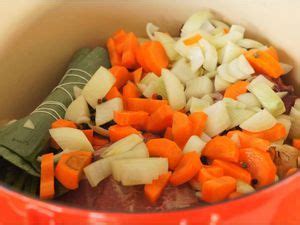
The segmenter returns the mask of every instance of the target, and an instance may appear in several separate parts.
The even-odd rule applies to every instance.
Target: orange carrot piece
[[[220,159],[233,162],[238,162],[239,158],[239,151],[235,143],[229,138],[225,136],[216,136],[208,142],[202,152],[202,156],[203,155],[213,159]]]
[[[73,128],[77,128],[77,126],[74,122],[67,120],[63,119],[59,119],[55,121],[51,124],[51,128],[57,128],[66,127]]]
[[[109,38],[107,42],[107,48],[109,53],[110,61],[113,67],[114,66],[121,65],[121,56],[122,55],[118,54],[116,46],[114,40],[111,38]]]
[[[142,98],[130,98],[126,99],[127,110],[132,111],[144,111],[150,113],[150,114],[154,112],[163,105],[167,105],[168,104],[167,100],[158,100]]]
[[[211,166],[202,167],[199,171],[197,179],[201,186],[207,181],[215,178],[224,176],[224,171],[221,167],[213,166],[209,165]]]
[[[115,45],[116,52],[120,55],[122,55],[124,48],[124,44],[127,37],[127,33],[122,29],[117,30],[114,34],[113,37],[113,38]]]
[[[290,176],[297,172],[298,169],[294,167],[295,168],[291,168],[286,172],[285,177]]]
[[[299,150],[300,150],[300,139],[293,139],[293,146]]]
[[[149,117],[149,115],[147,112],[141,111],[115,111],[114,114],[114,120],[118,125],[125,126],[131,126],[139,130],[143,130],[146,128],[146,124]]]
[[[276,60],[279,61],[279,58],[277,50],[272,46],[269,47],[269,48],[264,51],[266,52],[270,55]]]
[[[122,66],[112,66],[114,67],[110,68],[110,72],[113,74],[116,79],[115,86],[119,89],[125,85],[130,78],[130,74],[126,68]]]
[[[247,169],[250,173],[253,179],[256,179],[258,182],[256,186],[257,187],[262,187],[266,185],[268,185],[274,182],[275,177],[276,173],[276,167],[273,162],[270,156],[267,152],[263,151],[253,148],[243,148],[241,149],[240,150],[240,162],[245,163],[246,163],[247,167]]]
[[[94,139],[93,130],[91,129],[87,129],[89,130],[82,130],[82,131],[85,135],[91,144],[95,141],[92,140]]]
[[[107,101],[108,100],[115,98],[122,98],[122,94],[121,94],[116,86],[113,86],[110,90],[106,95],[105,97]]]
[[[144,192],[147,199],[153,204],[155,204],[157,200],[158,200],[169,181],[171,174],[171,172],[169,172],[159,176],[159,178],[155,180],[153,180],[151,184],[146,184],[144,187]]]
[[[249,184],[251,183],[251,175],[248,171],[233,163],[228,162],[220,160],[213,160],[213,161],[212,165],[217,166],[223,169],[225,175],[230,176],[234,178],[239,179]]]
[[[231,98],[235,100],[236,100],[238,96],[247,92],[247,87],[249,84],[249,82],[245,81],[237,81],[237,82],[233,84],[226,88],[224,95],[224,98]]]
[[[171,174],[170,182],[172,185],[177,186],[185,183],[192,179],[199,171],[201,167],[201,164],[200,159],[197,153],[195,152],[189,152],[185,154],[184,154],[179,163],[176,167],[172,175]]]
[[[126,98],[137,98],[141,96],[142,95],[136,85],[130,81],[128,81],[126,85],[123,88],[123,97]]]
[[[172,129],[173,128],[170,127],[166,128],[164,135],[164,138],[171,140],[173,140]]]
[[[284,138],[286,135],[286,131],[285,126],[280,123],[275,124],[272,128],[259,132],[256,132],[242,131],[247,134],[255,137],[258,138],[264,139],[272,142],[277,141]]]
[[[180,112],[174,112],[173,119],[172,129],[172,133],[174,140],[178,145],[178,146],[182,148],[186,143],[192,134],[192,125],[190,121],[188,116],[184,113]]]
[[[105,138],[103,138],[96,136],[95,135],[93,139],[93,143],[92,145],[99,148],[100,147],[102,147],[108,144],[109,142],[110,141]]]
[[[142,75],[142,67],[141,67],[137,69],[131,73],[132,75],[132,82],[133,80],[135,84],[137,84],[141,81]]]
[[[233,192],[227,197],[230,199],[235,199],[242,196],[244,194],[237,192]]]
[[[124,138],[130,135],[131,134],[140,134],[140,132],[134,128],[130,126],[126,126],[114,125],[109,127],[109,137],[112,142],[114,142]]]
[[[241,148],[256,148],[261,150],[266,151],[268,150],[271,144],[268,140],[266,140],[252,136],[240,131],[236,130],[235,131],[231,131],[227,133],[227,135],[230,139],[234,134],[237,134],[239,138]]]
[[[195,44],[202,38],[200,34],[195,34],[195,35],[184,40],[183,41],[184,44],[188,46]]]
[[[157,138],[159,139],[154,139],[150,140],[146,143],[149,153],[150,157],[163,157],[168,159],[169,169],[174,170],[180,161],[182,156],[182,152],[175,142],[172,141],[164,138]]]
[[[228,28],[224,28],[223,30],[225,35],[226,34],[230,31],[229,30]]]
[[[173,118],[173,113],[174,113],[172,109],[169,105],[163,105],[150,115],[150,116],[147,122],[147,131],[155,133],[159,133],[162,132],[168,127],[172,126]]]
[[[43,199],[51,199],[53,198],[55,193],[54,184],[54,157],[53,153],[48,153],[50,154],[46,154],[42,155],[41,160],[41,168],[40,187],[40,198]]]
[[[148,41],[144,43],[139,46],[136,52],[136,57],[139,64],[145,72],[150,72],[151,70],[149,66],[146,64],[148,64],[146,59],[147,57],[145,50],[146,50],[146,49],[151,43],[152,42]]]
[[[129,69],[135,69],[139,67],[136,57],[136,52],[137,50],[139,45],[137,37],[133,34],[135,33],[129,32],[131,33],[128,33],[124,43],[123,54],[122,52],[122,57],[121,62],[122,60],[122,65]]]
[[[244,53],[245,56],[248,61],[257,73],[261,73],[269,76],[273,78],[277,78],[284,74],[284,71],[281,66],[279,62],[272,56],[267,52],[262,50],[253,49]]]
[[[190,122],[191,120],[192,130],[192,135],[194,135],[201,136],[205,127],[208,116],[203,112],[193,112],[189,117]]]
[[[73,190],[78,188],[79,183],[82,173],[84,167],[91,163],[92,157],[92,152],[84,151],[76,151],[68,153],[62,155],[61,158],[58,163],[55,170],[55,175],[57,179],[62,185],[68,189],[69,189]]]
[[[206,181],[202,186],[202,199],[207,202],[212,203],[221,201],[227,198],[231,193],[235,192],[236,188],[236,180],[233,178],[229,176],[224,176],[222,177],[216,178]]]

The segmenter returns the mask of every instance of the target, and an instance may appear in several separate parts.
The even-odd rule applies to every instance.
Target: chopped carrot
[[[106,138],[102,138],[97,136],[94,136],[93,140],[93,144],[92,145],[96,147],[102,147],[108,144],[109,142]]]
[[[189,116],[189,120],[191,121],[192,129],[192,135],[194,135],[201,136],[205,127],[208,116],[203,112],[195,112],[190,115]]]
[[[264,51],[266,52],[270,55],[276,60],[279,61],[279,58],[277,50],[272,46],[269,47],[269,48]]]
[[[250,148],[244,148],[240,149],[240,162],[245,163],[246,163],[247,167],[247,169],[250,173],[253,179],[256,179],[258,182],[256,186],[257,187],[261,187],[273,183],[275,178],[276,172],[276,167],[273,162],[270,156],[267,152],[259,150],[260,149]]]
[[[181,159],[182,155],[182,152],[175,142],[172,141],[164,138],[159,138],[157,139],[153,139],[149,141],[146,143],[149,153],[150,156],[157,157],[163,157],[168,159],[168,164],[170,169],[173,170],[175,169]]]
[[[170,182],[172,185],[177,186],[185,183],[192,179],[199,171],[201,167],[201,164],[200,159],[197,153],[193,151],[194,152],[191,152],[185,153],[176,167],[172,175],[171,174]]]
[[[184,146],[192,134],[192,126],[191,122],[186,114],[181,112],[174,112],[173,118],[172,131],[172,135],[174,140],[181,148],[184,147]]]
[[[229,29],[228,28],[224,28],[223,30],[226,35],[229,31]]]
[[[243,132],[236,130],[226,133],[228,134],[226,135],[230,138],[235,134],[237,134],[239,138],[241,148],[248,148],[248,147],[252,148],[256,148],[261,150],[266,151],[268,150],[271,144],[268,140],[266,140],[254,137]]]
[[[127,110],[132,111],[144,111],[150,113],[150,114],[154,112],[160,107],[163,105],[167,105],[168,104],[167,100],[158,100],[142,98],[129,98],[127,99],[126,100]]]
[[[207,181],[215,178],[224,176],[224,171],[221,167],[215,166],[205,166],[207,167],[202,167],[199,171],[198,176],[197,178],[201,186]]]
[[[68,153],[62,155],[61,158],[58,163],[55,170],[55,175],[57,179],[62,185],[68,189],[69,189],[73,190],[78,188],[79,183],[82,173],[84,167],[91,163],[92,157],[92,152],[84,151],[76,151]]]
[[[126,85],[123,88],[123,97],[126,98],[137,98],[141,96],[142,95],[136,85],[130,81],[128,81]]]
[[[173,112],[172,108],[168,105],[163,105],[150,115],[150,116],[147,122],[147,131],[155,133],[159,133],[162,132],[168,127],[172,126],[173,118]]]
[[[124,45],[122,55],[122,60],[121,58],[122,65],[129,69],[135,69],[139,67],[136,57],[136,52],[138,48],[139,45],[137,37],[131,32],[129,33],[128,33],[124,42]]]
[[[55,193],[54,184],[54,157],[53,153],[50,153],[42,155],[41,160],[41,169],[40,188],[40,198],[43,199],[49,199],[53,198]]]
[[[114,120],[118,125],[125,126],[131,126],[139,130],[143,130],[146,128],[146,124],[149,117],[149,115],[147,112],[141,111],[115,111],[114,114]]]
[[[112,38],[109,38],[107,42],[107,48],[109,53],[110,61],[113,67],[114,66],[121,65],[121,56],[122,55],[118,54],[115,42],[114,41]]]
[[[110,90],[106,95],[105,98],[108,100],[115,98],[122,98],[122,94],[121,94],[116,86],[113,86]]]
[[[82,131],[85,135],[91,144],[94,142],[93,138],[94,140],[93,130],[91,129],[87,129],[89,130],[82,130]]]
[[[222,177],[216,178],[206,181],[202,186],[202,199],[207,202],[212,203],[221,201],[227,198],[231,193],[235,192],[236,188],[236,180],[233,178],[229,176],[224,176]]]
[[[141,44],[137,50],[136,55],[137,60],[140,65],[141,65],[142,69],[146,72],[150,72],[152,70],[148,67],[146,59],[147,55],[146,56],[145,49],[152,43],[148,41],[146,42]]]
[[[142,75],[142,67],[141,67],[137,69],[131,73],[132,75],[132,82],[133,80],[135,84],[137,84],[141,81]]]
[[[293,139],[293,146],[299,150],[300,150],[300,139]]]
[[[235,100],[236,100],[238,96],[247,92],[247,87],[249,84],[249,82],[245,81],[237,81],[237,82],[233,84],[226,88],[224,95],[224,98],[231,98]]]
[[[275,124],[272,128],[259,132],[255,132],[243,131],[245,133],[249,135],[254,136],[254,137],[264,139],[273,142],[283,139],[287,135],[285,127],[280,123]]]
[[[114,125],[109,127],[109,136],[111,141],[114,142],[126,137],[130,135],[131,134],[140,134],[140,132],[134,128],[130,126],[126,126]]]
[[[224,174],[230,176],[234,178],[239,179],[249,184],[251,183],[251,175],[248,171],[233,163],[228,162],[220,160],[214,160],[212,164],[212,165],[217,166],[224,169]]]
[[[164,138],[171,140],[173,140],[172,129],[173,128],[170,127],[166,128],[164,135]]]
[[[51,128],[57,128],[66,127],[73,128],[77,128],[77,126],[74,122],[67,120],[63,119],[59,119],[55,121],[51,124]]]
[[[164,189],[167,185],[169,181],[171,174],[171,172],[169,172],[159,176],[159,178],[155,180],[153,180],[151,184],[146,184],[144,187],[144,192],[146,197],[152,204],[156,203],[156,202],[161,195]]]
[[[198,43],[198,41],[202,38],[200,34],[195,34],[195,35],[184,40],[183,41],[184,44],[188,46]]]
[[[244,54],[246,58],[257,73],[261,73],[265,75],[267,75],[273,78],[277,78],[284,74],[284,71],[281,66],[278,60],[277,60],[271,55],[267,52],[262,50],[253,49],[244,53]]]
[[[122,66],[112,66],[114,67],[110,68],[110,72],[113,74],[116,79],[115,86],[119,89],[125,85],[130,78],[130,74],[126,68]]]
[[[289,176],[290,176],[297,172],[298,169],[294,167],[292,168],[291,168],[287,171],[285,175],[286,177]]]
[[[113,38],[116,48],[115,48],[117,53],[121,56],[124,48],[124,44],[127,37],[127,36],[126,32],[122,29],[117,30],[114,34],[113,37]]]
[[[227,197],[230,199],[235,199],[239,197],[243,196],[243,194],[238,192],[233,192]]]
[[[229,137],[223,136],[216,136],[208,142],[202,152],[202,155],[206,156],[213,159],[220,159],[233,162],[238,162],[239,158],[239,151],[236,145]]]

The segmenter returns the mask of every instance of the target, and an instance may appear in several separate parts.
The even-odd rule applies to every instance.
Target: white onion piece
[[[158,31],[159,29],[159,27],[155,25],[154,24],[149,22],[149,23],[146,24],[146,32],[148,36],[151,40],[155,40],[155,38],[154,33]]]
[[[171,72],[175,74],[178,79],[183,83],[185,83],[188,81],[197,77],[197,75],[196,73],[192,71],[190,63],[185,60],[186,59],[182,57],[176,62],[174,64],[171,70]]]
[[[146,86],[143,92],[143,95],[148,98],[152,98],[153,94],[157,94],[163,97],[163,99],[167,99],[167,94],[166,90],[162,77],[158,78],[160,79],[153,80],[147,87]]]
[[[203,110],[208,116],[208,118],[206,124],[205,133],[207,133],[211,137],[219,134],[225,130],[231,125],[231,121],[228,113],[226,108],[226,104],[222,101],[219,101]]]
[[[276,92],[277,95],[281,98],[285,97],[288,93],[287,91],[282,91],[284,92]]]
[[[77,86],[74,86],[73,88],[73,92],[76,99],[77,98],[80,96],[81,96],[82,92],[82,89]]]
[[[202,51],[200,47],[196,46],[192,47],[190,47],[188,53],[188,57],[187,57],[190,61],[192,71],[195,72],[203,65],[204,61],[204,56]]]
[[[113,120],[115,110],[116,111],[122,111],[123,109],[123,102],[121,98],[114,98],[96,106],[96,114],[95,118],[96,126],[99,126],[111,121],[112,120]]]
[[[137,85],[140,91],[143,93],[149,85],[151,83],[155,81],[159,78],[157,75],[152,72],[148,73],[144,76],[144,77]]]
[[[87,123],[91,122],[90,121],[90,112],[88,106],[88,104],[83,96],[81,95],[72,102],[67,109],[67,110],[65,114],[65,119],[70,120],[78,124]]]
[[[248,194],[254,192],[255,192],[255,190],[252,186],[248,184],[243,181],[239,180],[237,180],[236,187],[236,191],[239,193],[244,194]]]
[[[238,96],[237,95],[237,100],[245,104],[248,108],[257,107],[261,108],[261,105],[258,99],[251,93],[246,93],[242,94]]]
[[[162,69],[162,76],[161,74],[162,79],[163,79],[167,94],[169,103],[171,107],[175,110],[178,110],[184,108],[186,104],[186,97],[184,91],[184,87],[181,83],[180,81],[173,73],[166,69]]]
[[[218,54],[217,53],[216,48],[203,38],[199,41],[200,48],[201,46],[203,53],[204,51],[204,60],[203,65],[204,69],[210,72],[216,70],[218,58]]]
[[[207,77],[206,76],[203,76],[196,78],[187,82],[186,84],[186,88],[185,93],[187,97],[188,98],[193,97],[197,97],[199,98],[204,96],[205,95],[212,93],[214,89],[212,81]]]
[[[220,78],[228,82],[233,83],[237,81],[239,79],[231,75],[229,68],[229,64],[225,63],[223,64],[221,64],[217,69],[217,73]]]
[[[265,109],[258,112],[245,121],[241,124],[240,125],[241,128],[247,131],[254,132],[258,132],[266,130],[272,128],[277,122],[276,118],[269,112]]]
[[[281,68],[284,70],[284,74],[286,74],[290,72],[293,68],[294,67],[290,65],[285,63],[280,63]]]
[[[211,21],[213,25],[217,28],[220,28],[224,30],[225,28],[225,30],[229,30],[230,26],[229,28],[229,25],[228,25],[222,21],[214,19],[209,20]]]
[[[223,47],[230,41],[234,43],[235,43],[243,38],[243,34],[238,31],[234,30],[235,31],[230,30],[227,34],[221,36],[217,36],[212,39],[212,44],[218,49]]]
[[[73,150],[91,151],[93,152],[94,150],[91,144],[85,135],[81,130],[73,128],[63,127],[61,128],[53,128],[49,130],[49,132],[51,136],[60,147],[64,150],[68,149]]]
[[[231,63],[236,63],[238,68],[242,75],[242,76],[237,77],[240,79],[247,79],[251,77],[250,75],[251,75],[255,72],[254,70],[243,54],[238,57],[239,58],[234,59]],[[235,76],[234,74],[231,75]]]
[[[213,103],[210,103],[210,102],[206,100],[201,98],[201,99],[193,97],[191,97],[188,102],[186,107],[186,111],[190,111],[192,113],[196,112],[200,112],[204,110],[204,109],[208,107]]]
[[[178,59],[179,58],[179,54],[176,52],[175,47],[175,41],[169,34],[160,32],[154,32],[154,38],[162,44],[165,50],[168,57],[171,61],[174,61]]]
[[[231,83],[227,81],[226,81],[223,79],[217,74],[215,77],[214,83],[215,91],[219,92],[223,91],[228,87],[232,84]]]
[[[291,126],[292,122],[291,124],[291,118],[287,115],[281,115],[278,117],[277,118],[278,123],[282,124],[285,127],[286,133],[285,137],[281,140],[284,141],[287,137],[289,133]]]
[[[260,42],[250,39],[242,39],[238,41],[237,44],[243,48],[250,49],[258,49],[262,47],[263,47],[263,43],[262,45]]]
[[[200,28],[200,29],[210,33],[215,29],[215,26],[208,20],[207,20],[204,22],[203,23]]]
[[[101,66],[95,73],[85,86],[82,92],[83,97],[85,98],[90,105],[94,108],[96,107],[98,100],[104,98],[105,96],[114,84],[116,80],[114,76],[110,73],[110,71],[105,68]]]
[[[269,80],[264,76],[262,75],[260,75],[256,77],[251,81],[251,85],[255,86],[256,85],[259,83],[264,83],[270,87],[271,88],[273,88],[275,84]]]
[[[204,76],[206,76],[211,79],[212,77],[213,79],[216,75],[217,73],[216,69],[215,71],[212,71],[204,74]]]
[[[202,151],[204,148],[206,144],[207,143],[202,140],[202,139],[195,135],[191,136],[185,145],[183,149],[183,153],[185,153],[189,152],[194,151],[200,156]]]
[[[143,142],[143,138],[139,135],[135,134],[132,134],[114,143],[107,148],[101,155],[103,158],[107,158],[107,157],[123,153],[129,151],[137,145]]]
[[[239,25],[232,25],[229,31],[230,32],[235,31],[241,33],[244,37],[245,30],[246,30],[243,26]]]
[[[241,55],[243,51],[244,50],[237,45],[236,44],[229,41],[223,48],[219,50],[218,55],[219,56],[218,60],[220,64],[232,62],[231,61]]]
[[[94,126],[91,122],[89,123],[88,124],[88,125],[92,130],[98,134],[103,135],[101,136],[109,137],[109,132],[108,130],[98,126]]]

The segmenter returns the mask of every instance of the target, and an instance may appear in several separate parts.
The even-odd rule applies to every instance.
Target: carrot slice
[[[153,180],[151,184],[146,184],[144,187],[144,192],[147,199],[154,205],[161,195],[164,189],[167,185],[169,181],[171,174],[171,172],[169,172],[159,176],[159,178],[155,180]]]
[[[138,62],[141,66],[145,72],[150,72],[151,70],[149,66],[147,64],[147,59],[146,61],[147,56],[145,50],[151,43],[152,42],[148,41],[140,45],[138,49],[137,48],[136,57]]]
[[[273,78],[277,78],[284,74],[284,71],[281,66],[278,60],[277,60],[271,55],[267,52],[262,50],[253,49],[244,53],[244,54],[246,58],[257,73],[261,73],[269,76]]]
[[[80,178],[84,167],[91,163],[92,157],[92,152],[82,151],[76,151],[68,153],[62,155],[61,158],[58,163],[55,170],[55,175],[58,181],[65,187],[72,190],[77,189],[79,184]]]
[[[173,118],[173,112],[172,108],[168,105],[163,105],[155,111],[155,112],[151,114],[147,122],[147,129],[149,132],[158,133],[162,132],[168,127],[172,126]]]
[[[115,98],[122,98],[122,94],[121,94],[116,86],[113,86],[110,90],[106,95],[105,97],[107,101],[108,100]]]
[[[165,130],[164,137],[165,138],[171,140],[173,140],[172,129],[173,128],[169,127]]]
[[[114,142],[126,137],[130,135],[131,134],[140,134],[140,132],[134,128],[130,126],[126,126],[114,125],[109,127],[109,136],[111,141]]]
[[[128,81],[126,85],[123,88],[123,97],[126,98],[137,98],[141,96],[142,95],[136,85],[130,81]]]
[[[239,138],[241,148],[254,148],[266,151],[268,150],[271,144],[268,140],[266,140],[252,136],[240,131],[236,130],[235,131],[231,131],[227,133],[227,135],[230,139],[234,134],[237,134]]]
[[[233,178],[229,176],[224,176],[222,177],[216,178],[206,181],[202,186],[202,199],[205,201],[210,203],[217,202],[221,201],[225,199],[232,193],[236,190],[236,180]]]
[[[154,112],[160,107],[163,105],[167,105],[169,103],[165,100],[159,100],[140,98],[129,98],[127,99],[126,100],[127,110],[132,111],[144,111],[150,113],[150,114]]]
[[[110,68],[110,72],[113,74],[116,79],[115,86],[119,89],[125,85],[130,78],[130,74],[126,68],[122,66],[112,66],[114,67]]]
[[[146,143],[149,153],[150,156],[159,157],[164,157],[168,159],[169,169],[174,170],[178,164],[181,159],[182,155],[182,152],[175,142],[172,141],[164,138],[159,138],[157,139],[153,139],[149,141]]]
[[[270,156],[267,152],[263,151],[253,148],[242,148],[244,149],[240,149],[240,162],[242,162],[247,164],[247,169],[250,173],[253,179],[256,179],[258,182],[256,186],[257,187],[261,187],[273,183],[275,178],[276,172],[276,167],[273,162]]]
[[[293,146],[299,150],[300,150],[300,139],[293,139]]]
[[[115,45],[115,47],[117,54],[122,55],[123,50],[124,48],[124,44],[127,37],[127,33],[122,29],[117,30],[114,34],[113,37],[113,38]]]
[[[193,112],[189,117],[190,122],[191,120],[192,130],[192,135],[194,135],[201,136],[205,127],[208,116],[203,112]]]
[[[266,52],[270,55],[276,60],[279,61],[279,58],[277,50],[272,46],[271,46],[264,51]]]
[[[74,122],[67,120],[63,119],[59,119],[55,121],[51,124],[51,128],[57,128],[66,127],[73,128],[77,128],[77,126]]]
[[[147,112],[141,111],[115,111],[114,114],[114,120],[118,125],[125,126],[131,126],[139,130],[143,130],[146,128],[146,124],[149,117],[149,115]]]
[[[258,138],[264,139],[272,142],[277,141],[287,136],[285,126],[280,123],[275,124],[272,128],[259,132],[256,132],[242,131],[247,134],[255,137]]]
[[[177,186],[185,183],[192,179],[199,171],[201,167],[201,164],[200,159],[197,153],[195,152],[189,152],[185,154],[184,154],[179,163],[176,167],[172,175],[171,174],[170,182],[172,185]]]
[[[202,156],[203,155],[213,159],[220,159],[233,162],[238,162],[239,158],[239,151],[235,143],[229,138],[225,136],[216,136],[208,142],[202,152]]]
[[[110,142],[105,138],[101,138],[97,136],[94,136],[93,140],[93,144],[92,145],[99,148],[104,146],[108,144]]]
[[[137,69],[131,73],[132,75],[132,82],[133,80],[135,84],[137,84],[141,81],[142,75],[142,67],[141,67]]]
[[[187,44],[187,46],[195,44],[202,38],[200,34],[196,34],[193,36],[188,38],[183,41],[186,46]]]
[[[122,55],[118,54],[116,46],[114,40],[111,38],[109,38],[107,42],[107,48],[109,53],[110,61],[112,65],[112,66],[121,65],[121,56]]]
[[[213,160],[213,161],[212,165],[217,166],[223,169],[224,170],[224,174],[232,177],[238,179],[242,180],[247,183],[250,184],[251,182],[251,175],[248,171],[233,163],[228,162],[220,160]]]
[[[82,130],[82,131],[85,135],[91,144],[93,143],[94,136],[93,135],[93,130],[92,129],[88,129],[86,130]]]
[[[135,69],[139,67],[136,57],[136,52],[138,48],[139,45],[137,37],[131,32],[129,33],[128,33],[126,38],[124,42],[124,46],[122,56],[121,62],[122,60],[122,65],[129,69]]]
[[[207,181],[215,178],[224,176],[224,171],[221,167],[213,166],[205,166],[207,167],[202,167],[199,171],[197,179],[201,186]]]
[[[40,198],[43,199],[51,199],[53,198],[55,193],[54,184],[54,157],[53,153],[48,153],[50,154],[46,154],[42,155],[41,160],[41,169],[40,188]]]
[[[237,81],[237,82],[233,84],[226,88],[224,95],[224,98],[231,98],[235,100],[236,100],[238,96],[247,92],[247,87],[249,84],[249,82],[245,81]]]
[[[172,129],[172,133],[174,140],[180,147],[184,147],[184,146],[192,134],[192,125],[188,117],[185,113],[179,112],[174,112],[173,119]]]

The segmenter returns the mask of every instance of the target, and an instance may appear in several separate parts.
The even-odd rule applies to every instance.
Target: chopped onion
[[[89,109],[88,104],[83,96],[81,95],[72,102],[67,109],[66,113],[65,114],[65,119],[70,120],[78,124],[87,123],[91,122],[90,121],[90,113]]]
[[[213,25],[217,28],[221,28],[222,30],[226,29],[224,30],[229,30],[230,26],[229,28],[229,25],[228,25],[222,21],[221,21],[214,19],[209,20],[211,21]]]
[[[188,98],[193,97],[197,97],[199,98],[204,96],[205,95],[212,93],[214,89],[212,81],[207,77],[206,76],[203,76],[196,78],[187,82],[186,84],[186,88],[185,93],[187,97]]]
[[[230,30],[227,34],[220,36],[215,36],[212,40],[212,44],[218,49],[223,47],[230,41],[234,43],[235,43],[243,38],[243,34],[241,32],[234,30]]]
[[[73,92],[76,99],[77,98],[80,96],[81,96],[82,92],[82,89],[77,86],[74,86],[73,88]]]
[[[246,93],[239,95],[237,98],[237,100],[245,104],[248,108],[257,107],[261,108],[261,105],[259,101],[255,96],[254,94],[250,93]]]
[[[271,81],[266,78],[265,76],[261,75],[260,75],[256,77],[251,81],[251,85],[254,86],[259,83],[264,83],[270,87],[271,88],[273,88],[275,84]]]
[[[147,73],[141,81],[137,85],[141,92],[144,92],[145,90],[151,82],[156,81],[159,77],[155,74],[152,72],[148,73]]]
[[[234,133],[230,139],[235,143],[238,148],[240,148],[241,147],[239,135],[236,133]]]
[[[204,76],[206,76],[211,79],[212,78],[214,78],[216,76],[217,72],[218,71],[210,71],[212,72],[205,73]]]
[[[224,101],[219,101],[203,110],[208,116],[205,131],[211,137],[219,134],[225,130],[231,125],[231,121],[228,113]]]
[[[154,33],[158,31],[159,29],[160,28],[152,23],[147,23],[146,28],[146,32],[148,36],[151,40],[155,40],[155,38]]]
[[[294,67],[288,64],[282,63],[280,63],[280,65],[284,71],[284,74],[286,74],[290,72],[293,68]]]
[[[68,149],[75,150],[90,151],[94,151],[93,148],[91,144],[85,135],[81,130],[73,128],[63,127],[61,128],[53,128],[49,130],[49,132],[51,136],[60,147],[64,150]]]
[[[254,70],[247,60],[243,54],[237,58],[233,60],[233,61],[229,63],[229,70],[231,75],[241,80],[247,79],[251,77],[251,75],[255,72]]]
[[[288,93],[287,91],[282,91],[284,92],[276,92],[277,95],[281,98],[285,97]]]
[[[150,98],[154,95],[152,94],[157,94],[163,97],[163,99],[167,99],[167,94],[166,90],[162,77],[161,77],[158,79],[154,80],[144,89],[143,94],[145,97]]]
[[[200,112],[204,110],[204,109],[208,107],[213,103],[211,103],[207,100],[201,98],[201,99],[193,97],[191,97],[188,102],[186,107],[186,111],[190,111],[192,113],[196,112]]]
[[[123,109],[123,102],[121,98],[114,98],[112,99],[107,101],[103,103],[96,106],[96,114],[95,118],[96,126],[99,126],[111,121],[112,120],[113,120],[115,110],[116,111],[122,111]]]
[[[191,66],[192,71],[195,72],[203,65],[204,61],[204,56],[200,47],[196,46],[194,47],[190,47],[189,51],[188,52],[188,57],[186,57],[190,60]]]
[[[103,136],[109,137],[109,132],[108,130],[98,126],[94,126],[91,122],[89,123],[88,124],[88,125],[92,130],[98,134],[102,135]]]
[[[203,23],[200,28],[200,29],[210,33],[211,32],[215,29],[215,26],[208,20],[207,20],[204,22]]]
[[[174,64],[171,70],[171,72],[175,74],[178,79],[183,83],[185,83],[188,81],[197,77],[197,75],[196,73],[192,71],[190,63],[185,60],[186,59],[182,57],[176,62]]]
[[[170,105],[174,110],[178,110],[184,108],[186,104],[186,97],[184,91],[184,87],[181,83],[180,81],[173,73],[166,69],[162,69],[162,79],[163,79],[167,94],[168,100]]]
[[[90,105],[94,108],[96,107],[98,100],[104,98],[105,96],[114,84],[116,80],[114,76],[110,73],[110,71],[105,68],[101,66],[95,73],[85,86],[82,92],[83,97],[85,98]]]
[[[272,128],[277,122],[276,118],[270,113],[266,110],[265,109],[256,113],[248,119],[241,124],[240,125],[241,128],[247,131],[254,132],[258,132],[266,130]]]
[[[219,55],[219,56],[218,60],[220,64],[232,62],[231,61],[241,55],[243,51],[244,50],[237,45],[236,44],[229,41],[223,48],[218,51]]]
[[[206,144],[207,143],[202,140],[202,139],[195,135],[191,136],[185,145],[183,149],[183,153],[185,153],[189,152],[194,151],[200,156],[202,151],[204,148]]]
[[[103,158],[107,158],[107,157],[123,153],[129,151],[137,145],[143,142],[143,138],[139,135],[135,134],[132,134],[114,143],[107,148],[101,155]]]
[[[228,87],[232,84],[231,83],[226,81],[223,79],[217,74],[215,77],[214,83],[215,91],[219,92],[223,91]]]
[[[179,58],[179,54],[176,52],[175,47],[175,41],[169,34],[160,32],[154,32],[154,36],[156,40],[160,42],[163,46],[169,59],[172,61],[174,61],[178,59]]]
[[[203,38],[199,41],[199,44],[202,49],[204,53],[204,60],[203,65],[204,69],[210,72],[215,71],[217,66],[218,55],[216,49],[216,48]]]
[[[244,34],[246,29],[242,26],[240,25],[232,25],[229,31],[230,32],[235,31],[241,33],[243,36]]]
[[[238,41],[237,44],[243,48],[250,49],[257,49],[263,47],[263,43],[262,45],[260,42],[250,39],[242,39]]]
[[[291,126],[292,122],[291,124],[291,118],[287,115],[281,115],[278,117],[277,118],[278,123],[282,124],[285,128],[286,132],[286,136],[281,140],[284,141],[286,139],[289,133]]]
[[[243,181],[239,180],[237,180],[236,187],[236,191],[239,193],[244,194],[248,194],[254,192],[255,192],[255,190],[252,186],[248,184]]]
[[[218,76],[222,79],[228,82],[233,83],[237,81],[239,79],[235,77],[230,74],[231,71],[229,69],[229,64],[225,63],[221,65],[217,68]]]
[[[162,174],[168,172],[168,162],[166,158],[146,158],[144,159],[122,159],[113,161],[112,164],[113,177],[118,181],[122,181],[122,185],[127,186],[147,184],[151,184],[153,180],[158,178]]]

